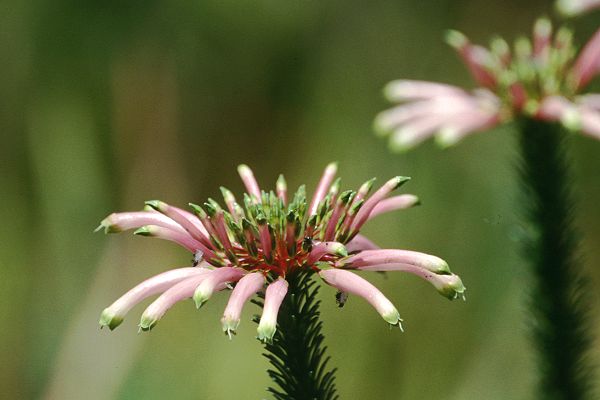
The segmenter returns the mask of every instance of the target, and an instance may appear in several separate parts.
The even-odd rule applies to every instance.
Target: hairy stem
[[[319,289],[312,277],[313,273],[300,271],[287,276],[289,287],[287,295],[280,309],[278,320],[278,327],[272,342],[264,345],[267,352],[263,355],[270,361],[272,368],[267,372],[277,387],[270,386],[268,391],[272,393],[276,399],[285,400],[332,400],[337,398],[335,383],[335,375],[336,369],[329,370],[327,366],[329,359],[325,354],[326,348],[323,344],[324,337],[321,331],[322,324],[319,318],[319,308],[320,302],[316,298]]]
[[[519,123],[521,156],[520,175],[525,197],[525,220],[528,233],[524,248],[526,258],[529,263],[532,282],[530,305],[533,340],[536,347],[540,378],[539,383],[538,398],[546,400],[578,400],[591,398],[591,370],[586,361],[586,353],[591,343],[583,294],[585,289],[576,252],[577,236],[573,227],[569,170],[566,155],[564,135],[561,126],[531,119],[524,119]]]

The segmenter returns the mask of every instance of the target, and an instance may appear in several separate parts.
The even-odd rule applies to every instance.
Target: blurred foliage
[[[170,245],[122,235],[106,237],[91,231],[111,211],[141,208],[144,200],[156,198],[181,205],[218,195],[219,184],[241,191],[234,166],[247,162],[265,187],[283,171],[291,186],[314,186],[326,162],[339,159],[344,186],[355,187],[373,175],[383,180],[398,173],[414,177],[405,190],[420,195],[424,206],[373,221],[365,230],[378,244],[433,253],[446,259],[468,286],[468,302],[448,302],[419,280],[396,274],[370,279],[396,303],[404,319],[406,332],[389,331],[369,305],[353,297],[342,311],[336,308],[333,290],[321,290],[324,328],[341,398],[416,399],[530,399],[535,372],[521,307],[528,292],[528,280],[516,251],[520,228],[516,221],[515,136],[510,126],[473,137],[446,152],[427,144],[406,155],[391,154],[371,132],[372,117],[387,106],[379,92],[386,81],[402,77],[470,84],[466,72],[441,39],[443,30],[452,26],[483,42],[496,33],[513,37],[529,30],[534,17],[551,11],[551,2],[469,0],[405,1],[142,1],[5,0],[0,15],[0,178],[3,205],[0,209],[0,311],[6,321],[0,332],[0,392],[3,398],[88,399],[187,399],[262,398],[269,383],[252,322],[250,306],[234,341],[223,337],[219,322],[226,296],[218,296],[199,312],[190,304],[178,304],[151,334],[136,335],[137,307],[119,330],[109,333],[96,328],[99,312],[125,290],[152,273],[189,263],[188,255]],[[584,238],[582,249],[593,288],[600,289],[600,207],[600,143],[584,137],[572,137],[575,186],[580,201],[576,220]],[[597,14],[578,19],[575,24],[580,44],[597,25]],[[598,289],[592,300],[595,331],[600,332]]]

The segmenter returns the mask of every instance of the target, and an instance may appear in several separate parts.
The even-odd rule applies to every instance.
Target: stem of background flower
[[[563,128],[556,124],[529,119],[519,120],[521,157],[520,174],[525,206],[524,220],[527,234],[524,244],[524,255],[529,263],[532,282],[530,306],[532,338],[536,347],[540,378],[537,398],[548,400],[578,400],[590,398],[592,387],[592,375],[590,366],[586,363],[586,353],[591,344],[584,293],[586,288],[582,279],[581,262],[577,261],[576,250],[578,237],[573,227],[571,211],[573,207],[570,190],[569,165]]]
[[[322,324],[319,318],[319,308],[320,302],[316,298],[319,287],[312,278],[313,272],[298,271],[285,277],[289,284],[288,292],[279,311],[277,330],[271,343],[265,343],[265,357],[270,361],[272,368],[267,371],[275,385],[268,388],[276,399],[287,400],[332,400],[337,398],[335,383],[335,375],[336,369],[329,370],[327,366],[330,357],[325,355],[326,348],[323,344],[324,337],[321,331]]]

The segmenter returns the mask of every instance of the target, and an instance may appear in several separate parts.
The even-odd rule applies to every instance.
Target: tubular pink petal
[[[278,197],[282,202],[285,205],[287,205],[287,184],[283,175],[281,174],[278,178],[278,179],[276,183],[276,192]]]
[[[562,123],[567,128],[573,130],[583,130],[583,126],[584,120],[583,116],[587,111],[594,112],[585,107],[579,106],[571,102],[567,99],[561,96],[551,96],[546,98],[539,107],[535,115],[538,118],[548,121],[554,121]]]
[[[461,126],[474,115],[478,121],[484,116],[488,120],[494,115],[498,114],[500,109],[500,99],[486,89],[484,90],[475,90],[472,94],[467,94],[463,96],[441,97],[426,101],[420,101],[402,105],[382,113],[376,118],[375,123],[378,133],[387,134],[390,130],[394,130],[390,142],[392,148],[401,151],[409,149],[432,136],[439,130],[456,125]]]
[[[560,96],[547,96],[542,102],[539,107],[535,116],[541,119],[551,121],[559,121],[571,112],[575,108],[574,104],[564,97]]]
[[[386,249],[378,250],[364,250],[357,254],[352,255],[343,261],[344,265],[348,265],[356,268],[370,265],[393,264],[399,263],[413,265],[438,274],[449,274],[450,270],[448,265],[442,258],[427,254],[408,250]]]
[[[333,182],[329,188],[329,190],[327,194],[331,199],[331,205],[334,205],[338,195],[340,187],[340,182],[341,182],[340,178],[336,178]]]
[[[326,254],[330,254],[342,257],[348,256],[348,252],[346,248],[342,243],[329,241],[330,242],[320,242],[314,245],[308,256],[306,263],[307,265],[312,266],[318,261]]]
[[[411,178],[399,176],[389,180],[369,198],[365,202],[358,212],[352,227],[353,232],[358,232],[364,223],[368,218],[374,207],[391,192],[410,179]]]
[[[534,26],[533,35],[533,54],[535,58],[543,63],[546,63],[548,58],[551,44],[552,36],[552,25],[550,21],[546,18],[541,18],[536,21]]]
[[[345,203],[342,199],[338,199],[335,207],[327,224],[325,232],[323,239],[326,241],[331,241],[335,239],[336,228],[341,216],[346,209],[349,199]]]
[[[258,226],[260,227],[258,229],[259,231],[260,241],[264,256],[268,259],[271,255],[271,250],[272,242],[267,223],[266,222]]]
[[[501,67],[506,68],[510,63],[512,59],[512,56],[509,44],[503,39],[499,37],[493,37],[490,43],[490,47],[491,53],[495,56]]]
[[[248,299],[261,290],[265,283],[265,277],[263,273],[259,272],[253,272],[242,277],[238,282],[233,290],[221,320],[223,327],[223,331],[227,333],[231,339],[231,333],[234,333],[239,325],[241,313],[244,305],[248,300]]]
[[[193,203],[189,203],[196,213],[197,216],[203,226],[208,233],[213,239],[219,237],[219,234],[213,225],[211,218],[209,218],[205,210],[201,207]],[[211,245],[212,248],[212,242]],[[219,242],[220,244],[220,239]]]
[[[364,271],[376,271],[381,272],[398,271],[410,273],[419,277],[431,283],[438,291],[438,292],[451,300],[455,299],[460,295],[464,296],[465,287],[459,277],[454,274],[437,274],[426,269],[410,264],[395,263],[393,264],[371,265],[356,268],[357,270]]]
[[[206,245],[210,245],[210,242],[208,238],[208,233],[198,218],[194,214],[179,208],[170,205],[164,202],[156,200],[147,201],[146,204],[170,218],[179,224],[197,240],[201,241]]]
[[[199,231],[202,238],[207,238],[208,233],[203,225],[196,215],[188,211],[174,206],[170,206],[172,210],[180,214],[188,223],[190,232],[194,231],[197,235]],[[184,226],[182,221],[182,226]]]
[[[450,146],[455,144],[470,134],[474,134],[483,130],[491,128],[500,122],[499,109],[497,112],[493,113],[478,110],[473,112],[457,114],[447,121],[446,125],[440,129],[436,136],[436,142],[440,145],[444,147]]]
[[[286,225],[286,246],[289,256],[293,257],[296,250],[296,240],[295,225],[294,221],[288,221]]]
[[[224,187],[220,187],[225,203],[229,211],[233,218],[237,221],[238,217],[238,213],[236,205],[236,200],[232,192],[227,189]]]
[[[261,203],[262,198],[260,189],[252,171],[247,165],[243,164],[238,166],[238,172],[249,194],[253,196],[254,203]]]
[[[590,40],[589,40],[580,53],[573,67],[573,73],[576,83],[576,87],[580,89],[588,84],[600,71],[600,29],[598,29]]]
[[[268,285],[265,295],[263,310],[257,330],[259,340],[266,342],[270,342],[275,334],[279,309],[288,291],[288,282],[280,276],[278,279]]]
[[[216,231],[220,241],[223,245],[226,250],[232,250],[232,245],[227,233],[227,228],[225,224],[223,210],[218,210],[214,218],[210,219],[213,221],[213,225]]]
[[[405,195],[400,195],[381,200],[378,204],[374,207],[369,215],[369,220],[383,213],[403,209],[409,208],[415,205],[419,204],[419,200],[417,196],[410,194],[403,194]]]
[[[583,107],[589,108],[598,111],[600,111],[600,94],[594,94],[596,93],[592,94],[588,94],[581,96],[580,95],[577,99],[577,103]]]
[[[475,81],[482,86],[490,88],[494,88],[497,82],[494,76],[489,72],[487,68],[492,62],[492,57],[488,50],[480,46],[472,45],[465,35],[457,31],[451,30],[446,33],[446,42],[455,48],[461,58],[467,67]]]
[[[196,253],[199,249],[207,258],[214,256],[214,253],[204,245],[195,239],[186,231],[182,232],[159,226],[153,225],[147,225],[140,228],[133,233],[137,235],[153,237],[171,241],[176,243],[193,253]]]
[[[363,197],[367,195],[374,181],[374,178],[361,186],[354,199],[348,206],[341,223],[335,234],[336,238],[344,242],[351,240],[354,235],[359,232],[352,232],[352,228],[355,218],[365,202]]]
[[[525,89],[522,84],[517,82],[513,84],[509,87],[509,93],[511,97],[513,107],[517,110],[521,110],[527,102],[527,94]]]
[[[212,295],[216,291],[220,290],[225,287],[226,283],[237,282],[242,276],[246,275],[246,271],[240,268],[234,267],[222,267],[211,271],[196,289],[193,295],[193,298],[197,307],[200,308]]]
[[[451,115],[460,111],[472,109],[478,107],[475,97],[464,92],[458,95],[446,95],[424,100],[415,101],[401,105],[381,113],[376,117],[375,124],[377,130],[380,134],[384,134],[399,127],[403,124],[420,120],[426,120],[433,116],[442,116]]]
[[[466,95],[466,92],[462,89],[458,87],[446,84],[415,80],[397,80],[388,83],[384,89],[384,92],[387,99],[391,101],[400,101],[436,98],[446,96],[457,96]]]
[[[434,273],[423,268],[414,266],[410,264],[396,263],[388,263],[390,264],[369,265],[357,267],[349,266],[351,267],[343,267],[349,269],[354,269],[360,271],[386,272],[397,271],[403,272],[422,271],[422,273],[428,273],[434,275],[438,275]]]
[[[597,139],[600,139],[600,111],[585,110],[581,110],[581,126],[582,132],[588,135]]]
[[[116,328],[123,320],[128,311],[134,306],[148,297],[164,291],[176,284],[191,277],[200,276],[205,276],[210,270],[203,267],[187,267],[170,270],[147,279],[130,290],[103,311],[99,322],[101,327],[107,326],[112,330]]]
[[[356,197],[349,209],[344,219],[340,228],[341,236],[345,240],[349,237],[348,235],[351,231],[352,226],[358,212],[364,203],[364,199],[357,199],[360,195],[360,197],[364,197],[360,189],[356,196]]]
[[[398,128],[391,134],[390,143],[391,150],[402,152],[412,148],[434,135],[445,122],[448,116],[431,114],[432,115],[412,121]]]
[[[308,217],[316,214],[318,206],[325,196],[334,178],[337,171],[337,163],[330,163],[325,169],[312,199],[310,205],[308,209]]]
[[[349,271],[338,269],[328,269],[319,271],[319,274],[326,283],[334,287],[340,291],[346,293],[354,294],[362,297],[370,303],[389,324],[400,326],[401,319],[397,310],[389,300],[373,285],[364,279]]]
[[[475,80],[484,87],[489,88],[495,88],[497,84],[496,78],[489,70],[489,68],[492,63],[492,57],[488,50],[481,46],[475,45],[470,45],[464,54],[463,59]]]
[[[477,105],[481,108],[487,110],[494,110],[498,109],[501,105],[501,99],[492,91],[486,88],[477,88],[472,91],[472,95]]]
[[[101,223],[97,230],[104,229],[106,233],[110,233],[119,232],[132,229],[136,229],[146,225],[152,225],[161,226],[179,232],[185,232],[184,228],[170,218],[157,212],[151,211],[141,211],[139,212],[133,212],[113,213],[100,222]]]
[[[374,177],[363,184],[362,184],[357,193],[352,203],[352,206],[356,205],[358,202],[362,200],[369,194],[376,179]]]
[[[382,134],[386,134],[391,130],[395,129],[402,124],[419,117],[427,115],[433,111],[434,106],[436,103],[432,100],[428,100],[424,101],[417,101],[401,105],[382,112],[375,118],[375,126],[378,132]]]
[[[351,241],[346,244],[346,248],[349,253],[366,250],[374,250],[381,248],[378,246],[369,239],[363,235],[357,234]]]
[[[596,8],[600,8],[600,0],[557,0],[556,6],[558,11],[565,16],[573,16],[587,12]]]
[[[500,120],[500,113],[501,111],[499,106],[491,103],[481,104],[481,107],[456,113],[449,117],[445,123],[445,127],[462,127],[460,126],[473,127],[469,129],[474,131],[474,127],[483,126],[489,127],[491,125],[498,123]]]
[[[142,331],[147,331],[153,328],[156,324],[174,304],[182,300],[192,297],[194,291],[207,277],[211,272],[203,275],[191,277],[178,283],[167,290],[145,309],[142,315],[139,326]]]

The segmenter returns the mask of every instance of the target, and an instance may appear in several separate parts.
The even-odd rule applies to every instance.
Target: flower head
[[[144,311],[139,325],[141,330],[151,330],[171,306],[180,300],[193,298],[198,308],[205,304],[217,291],[232,290],[221,321],[224,332],[231,337],[238,329],[243,305],[258,292],[264,295],[264,305],[258,328],[258,339],[270,341],[276,331],[278,311],[288,291],[286,276],[301,271],[316,273],[328,284],[338,289],[344,299],[350,293],[366,298],[390,325],[401,325],[399,313],[389,300],[371,284],[350,270],[405,271],[429,281],[441,294],[451,299],[464,295],[464,287],[459,277],[451,273],[446,262],[435,256],[404,250],[381,250],[359,232],[364,223],[379,214],[418,205],[418,197],[410,195],[389,196],[392,192],[410,179],[399,176],[389,180],[369,197],[374,181],[370,179],[357,190],[340,191],[340,180],[334,180],[337,168],[336,164],[329,164],[325,170],[312,199],[308,203],[304,185],[288,198],[287,186],[282,175],[278,180],[275,191],[266,192],[261,190],[251,170],[243,164],[238,170],[247,190],[240,205],[230,190],[222,188],[225,208],[211,198],[202,205],[190,204],[192,213],[160,201],[147,201],[145,211],[110,214],[98,227],[108,233],[134,229],[136,234],[173,241],[193,253],[193,266],[173,269],[149,278],[132,289],[103,311],[99,325],[115,329],[133,306],[150,296],[160,294]]]
[[[581,91],[600,71],[600,29],[577,56],[572,40],[572,32],[564,27],[554,32],[549,20],[542,18],[534,26],[532,39],[520,38],[516,40],[512,50],[506,41],[500,38],[492,39],[489,49],[472,43],[466,36],[456,31],[449,31],[445,39],[456,50],[479,87],[470,92],[455,86],[439,83],[408,80],[400,80],[389,83],[385,89],[386,98],[401,104],[378,115],[375,121],[376,130],[383,135],[389,135],[392,149],[402,151],[410,148],[432,136],[443,146],[454,144],[469,134],[485,130],[521,115],[543,120],[560,122],[569,129],[576,130],[600,139],[600,94],[579,95]]]

